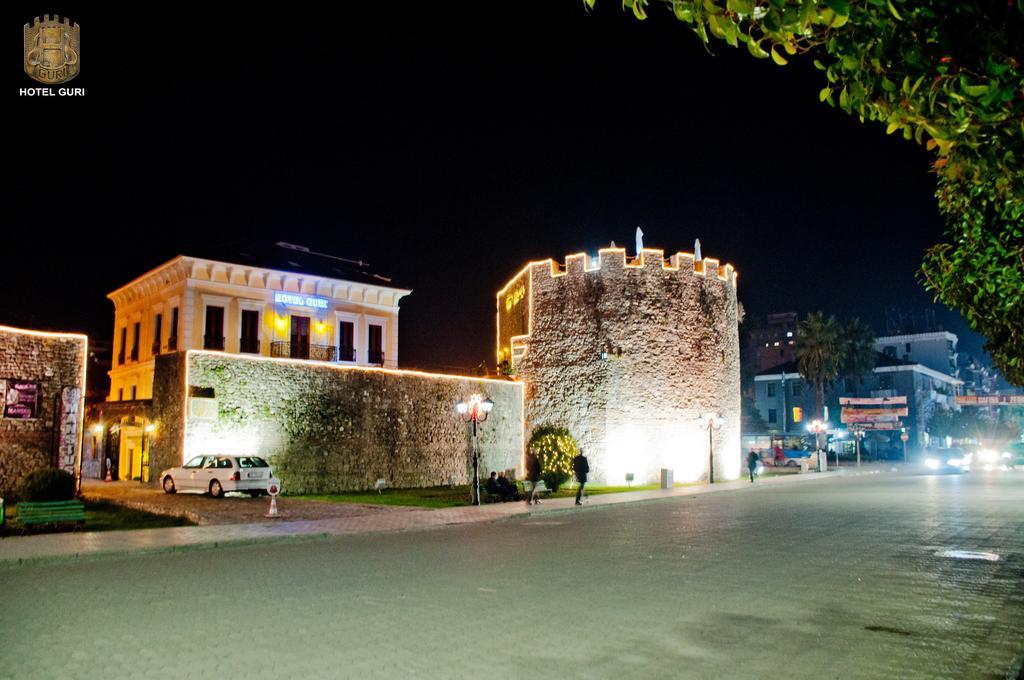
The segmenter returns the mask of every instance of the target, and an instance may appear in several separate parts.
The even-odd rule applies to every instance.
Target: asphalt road
[[[534,518],[400,534],[368,535],[0,569],[0,677],[89,678],[167,677],[438,678],[1006,678],[1024,652],[1024,471],[947,477],[884,475],[758,488],[629,506],[590,508]],[[944,556],[948,549],[998,554],[997,561]]]

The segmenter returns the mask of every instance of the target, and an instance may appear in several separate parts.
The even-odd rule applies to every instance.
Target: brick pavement
[[[225,524],[109,532],[73,532],[7,538],[0,541],[0,566],[142,552],[147,553],[222,546],[227,544],[368,533],[421,530],[468,523],[489,522],[527,515],[578,511],[571,498],[545,500],[538,506],[531,507],[519,502],[439,509],[423,509],[302,501],[285,497],[279,500],[283,515],[282,519],[241,523]],[[743,480],[715,484],[589,496],[586,509],[668,500],[680,497],[744,490],[752,487],[788,485],[878,473],[882,468],[865,468],[863,473],[847,472],[766,477],[754,486]],[[167,506],[156,500],[177,504],[172,515],[199,505],[243,508],[243,514],[267,510],[269,500],[236,498],[216,500],[196,495],[176,494],[168,498],[161,492],[133,484],[114,484],[102,487],[103,497],[144,509],[157,509],[167,513]],[[322,509],[296,510],[294,506],[310,506],[327,506],[335,515],[308,519],[298,519],[306,512],[318,513]],[[93,484],[83,487],[87,496],[100,497]]]
[[[84,480],[81,495],[90,500],[103,500],[152,513],[185,517],[200,525],[212,525],[273,522],[281,520],[265,519],[269,506],[269,497],[252,498],[247,495],[232,493],[221,499],[215,499],[203,494],[187,493],[165,494],[162,490],[142,485],[136,482],[104,482],[96,480]],[[327,502],[285,497],[279,497],[278,504],[282,520],[313,520],[350,517],[409,511],[409,507]]]
[[[263,542],[219,549],[1,568],[0,677],[205,677],[243,673],[254,678],[476,678],[487,675],[539,678],[898,678],[917,679],[1004,678],[1017,669],[1024,643],[1024,473],[960,476],[875,475],[814,483],[766,484],[731,493],[707,493],[592,511],[551,511],[484,524],[472,522],[442,530],[347,535],[283,545]],[[999,560],[955,559],[945,555],[951,549],[995,552]]]

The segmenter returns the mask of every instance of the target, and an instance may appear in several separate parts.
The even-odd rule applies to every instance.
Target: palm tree
[[[796,350],[799,371],[805,380],[815,388],[815,405],[817,418],[823,418],[825,388],[839,376],[844,359],[844,344],[842,340],[842,327],[834,316],[825,317],[824,313],[819,311],[811,314],[801,323],[796,344]]]
[[[876,352],[874,348],[875,336],[873,329],[858,318],[854,318],[842,326],[843,360],[840,373],[845,377],[850,378],[859,383],[860,378],[874,369],[876,362]]]

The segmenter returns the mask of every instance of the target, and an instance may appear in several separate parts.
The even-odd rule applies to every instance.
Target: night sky
[[[250,4],[231,10],[156,4],[98,11],[94,6],[5,4],[2,14],[5,94],[3,259],[6,287],[0,323],[112,336],[113,307],[104,294],[179,253],[198,254],[210,244],[287,241],[366,262],[415,292],[403,300],[400,320],[401,364],[470,366],[494,360],[494,294],[527,260],[597,249],[613,240],[632,249],[634,228],[643,227],[646,246],[688,251],[699,236],[705,254],[735,264],[747,315],[820,309],[843,316],[859,315],[883,332],[885,305],[928,306],[931,299],[915,279],[922,251],[943,236],[924,150],[817,102],[821,76],[805,58],[783,68],[720,44],[709,54],[695,35],[659,7],[641,24],[609,0],[587,15],[580,0],[532,2],[340,3],[344,10],[281,4],[270,10]],[[38,85],[22,74],[21,24],[45,12],[69,16],[82,26],[82,73],[66,86],[87,88],[83,99],[18,97],[18,88]],[[954,314],[939,308],[938,319],[961,336],[961,351],[978,352],[983,341]]]

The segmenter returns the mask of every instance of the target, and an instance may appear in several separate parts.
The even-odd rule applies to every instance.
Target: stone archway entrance
[[[87,431],[96,435],[96,439],[101,442],[101,451],[97,452],[101,464],[95,467],[101,480],[107,476],[108,469],[112,480],[133,480],[148,484],[154,474],[150,469],[149,451],[150,437],[146,426],[152,422],[152,400],[134,400],[118,402],[103,402],[90,405],[87,414]]]

